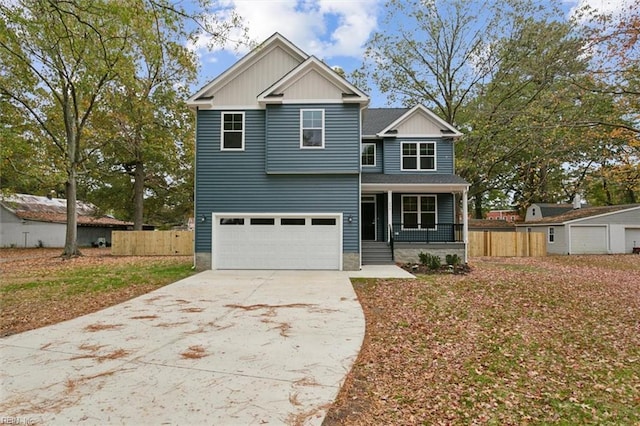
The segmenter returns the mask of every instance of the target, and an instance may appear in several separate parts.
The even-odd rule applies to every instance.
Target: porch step
[[[386,242],[370,241],[362,241],[362,263],[371,265],[374,264],[394,264],[390,248]]]

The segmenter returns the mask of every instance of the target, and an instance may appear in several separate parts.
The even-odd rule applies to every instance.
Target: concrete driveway
[[[320,424],[358,354],[364,335],[364,317],[346,273],[317,271],[206,271],[119,305],[62,323],[0,339],[1,368],[0,373],[0,415],[16,424],[190,424],[248,425],[275,424]]]

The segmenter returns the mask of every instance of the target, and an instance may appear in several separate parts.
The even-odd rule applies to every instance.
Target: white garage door
[[[606,226],[571,226],[571,254],[607,254],[607,230]]]
[[[342,214],[318,214],[314,215],[304,214],[214,214],[213,243],[213,268],[218,269],[308,269],[341,270],[342,236]]]
[[[632,253],[634,247],[640,247],[640,228],[626,228],[625,231],[625,253]]]

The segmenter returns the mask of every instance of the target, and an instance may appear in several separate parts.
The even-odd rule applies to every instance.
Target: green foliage
[[[137,223],[154,218],[163,220],[167,212],[191,212],[191,196],[173,197],[168,205],[161,202],[168,192],[192,194],[193,116],[184,105],[187,87],[195,80],[198,63],[195,54],[186,46],[205,32],[211,45],[225,42],[229,32],[240,25],[239,17],[232,15],[224,23],[211,14],[212,1],[199,1],[197,11],[192,13],[177,2],[137,0],[79,0],[71,2],[56,2],[41,0],[16,0],[0,3],[0,104],[0,126],[3,190],[44,194],[53,189],[65,196],[73,207],[78,194],[95,203],[105,212],[124,212]],[[69,211],[65,255],[77,254],[75,214]],[[154,208],[165,213],[143,215],[142,201],[155,198]]]
[[[421,263],[431,270],[436,270],[440,269],[441,265],[441,257],[427,253],[421,252],[418,255]]]
[[[475,217],[480,218],[487,205],[495,202],[496,191],[507,196],[509,204],[522,210],[533,202],[570,202],[576,193],[594,192],[585,198],[612,203],[637,200],[640,183],[638,141],[638,65],[640,12],[634,7],[624,8],[620,16],[584,14],[574,20],[557,18],[563,15],[560,1],[551,0],[544,5],[526,0],[480,1],[476,8],[469,8],[467,2],[456,0],[407,1],[393,0],[388,3],[386,18],[368,42],[363,66],[352,75],[359,82],[373,82],[393,102],[411,106],[421,102],[466,134],[455,144],[457,172],[471,184],[469,193]],[[611,191],[588,183],[593,176]],[[398,29],[398,16],[410,23]],[[612,129],[624,130],[626,134],[615,133]],[[582,25],[588,17],[590,25]]]
[[[445,258],[446,260],[447,265],[454,266],[454,267],[459,265],[462,263],[461,259],[458,254],[447,254]]]

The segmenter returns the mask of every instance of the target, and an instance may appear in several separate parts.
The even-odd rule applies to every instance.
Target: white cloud
[[[224,16],[228,16],[233,9],[243,20],[243,24],[248,30],[248,36],[252,40],[260,43],[277,31],[306,52],[322,59],[343,56],[361,58],[363,51],[363,46],[377,25],[378,3],[382,0],[220,0],[218,3]],[[209,40],[204,37],[189,46],[201,54],[205,53]],[[239,39],[239,32],[234,32],[231,38]],[[246,53],[246,49],[241,48],[239,53]],[[226,49],[233,48],[227,44]]]
[[[633,5],[637,5],[637,0],[569,0],[565,2],[571,6],[569,15],[573,17],[581,10],[586,7],[591,13],[600,14],[610,14],[614,16],[618,16],[630,9]]]

